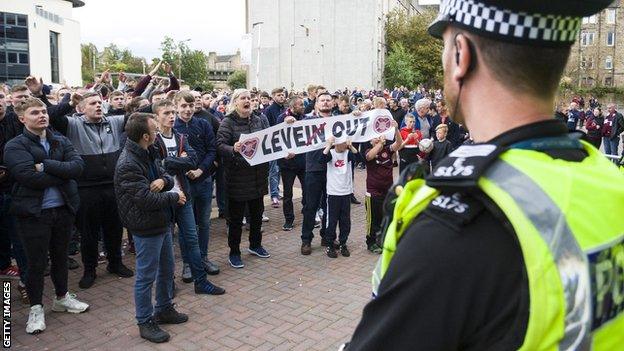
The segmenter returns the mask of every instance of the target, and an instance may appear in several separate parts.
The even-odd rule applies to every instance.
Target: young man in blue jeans
[[[159,126],[159,132],[154,145],[157,156],[165,169],[174,178],[174,186],[171,191],[183,191],[190,200],[190,185],[185,173],[196,168],[197,159],[195,151],[189,146],[188,139],[184,136],[174,132],[173,127],[175,120],[174,104],[168,100],[162,100],[152,105],[152,109],[156,115],[156,119]],[[206,278],[207,274],[204,268],[200,251],[192,199],[185,204],[175,209],[174,217],[179,229],[179,238],[180,250],[184,264],[182,281],[186,283],[195,282],[195,294],[203,294],[222,295],[225,290],[210,283]],[[191,277],[185,276],[185,270],[191,271]]]
[[[141,337],[155,343],[167,342],[171,336],[157,324],[178,324],[188,321],[188,316],[175,310],[172,301],[173,297],[174,261],[172,238],[172,225],[173,207],[184,206],[186,202],[186,195],[180,190],[169,192],[175,186],[172,177],[166,175],[163,168],[158,165],[150,147],[154,144],[157,134],[157,124],[152,114],[135,113],[130,116],[125,128],[128,139],[116,165],[114,180],[114,186],[120,217],[124,225],[134,237],[136,252],[136,276],[134,292],[136,315]],[[156,281],[156,305],[152,305],[152,287]]]

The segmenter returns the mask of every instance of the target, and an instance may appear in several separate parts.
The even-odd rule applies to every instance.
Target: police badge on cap
[[[440,38],[448,25],[452,25],[491,39],[535,46],[570,46],[576,41],[581,28],[582,17],[593,15],[612,4],[613,0],[442,0],[438,17],[429,27],[429,33],[433,36]]]

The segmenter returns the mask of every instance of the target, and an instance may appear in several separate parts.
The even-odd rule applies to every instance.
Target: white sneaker
[[[267,222],[269,221],[269,217],[267,217],[263,212],[262,218],[262,222]]]
[[[76,299],[76,295],[68,293],[61,299],[54,298],[52,309],[55,312],[59,312],[80,313],[85,312],[89,307],[89,305]]]
[[[46,329],[43,305],[38,304],[31,307],[28,320],[26,327],[26,332],[29,334],[36,334],[42,332]]]
[[[242,222],[243,225],[247,224],[246,218],[244,216]]]

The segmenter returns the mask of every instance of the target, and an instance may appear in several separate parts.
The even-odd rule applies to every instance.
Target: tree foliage
[[[408,87],[413,88],[418,84],[425,84],[429,86],[441,86],[443,77],[441,57],[443,42],[430,36],[427,31],[428,26],[435,18],[437,14],[432,10],[425,10],[415,16],[409,16],[405,10],[395,9],[388,14],[386,25],[386,43],[389,48],[386,59],[385,72],[386,86],[392,86],[397,85],[391,80],[398,79],[412,81]]]
[[[105,48],[100,52],[94,44],[90,43],[81,45],[82,65],[82,78],[84,82],[93,82],[96,73],[104,71],[108,69],[112,72],[143,73],[144,59],[133,55],[129,49],[120,49],[116,44],[111,44]]]
[[[167,36],[161,43],[162,60],[171,64],[175,74],[181,76],[177,78],[183,79],[185,83],[191,86],[208,86],[208,70],[207,66],[208,60],[204,52],[200,50],[191,50],[185,42],[175,42],[172,38]],[[180,71],[180,62],[182,66]]]
[[[246,71],[240,70],[239,71],[235,71],[229,78],[227,82],[228,86],[232,89],[234,89],[245,88],[247,83],[247,76]]]

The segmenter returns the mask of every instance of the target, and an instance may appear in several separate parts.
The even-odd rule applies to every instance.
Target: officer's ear
[[[452,68],[452,77],[462,85],[468,76],[476,68],[476,51],[473,44],[470,39],[466,37],[463,33],[456,33],[453,40],[454,48],[454,60]]]

